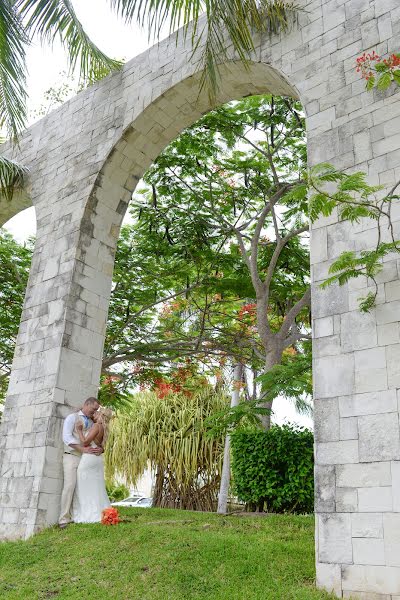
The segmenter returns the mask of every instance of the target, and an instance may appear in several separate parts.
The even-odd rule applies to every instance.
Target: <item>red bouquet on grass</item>
[[[102,516],[101,523],[104,525],[115,525],[121,522],[118,511],[116,508],[110,507],[111,508],[107,508],[102,511]]]

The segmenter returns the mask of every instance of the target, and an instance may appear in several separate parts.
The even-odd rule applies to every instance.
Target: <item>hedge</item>
[[[274,425],[269,431],[253,430],[238,430],[231,434],[233,489],[241,501],[246,502],[252,510],[265,510],[269,512],[283,512],[308,513],[313,511],[314,497],[313,456],[313,433],[309,430],[300,427],[288,425],[280,426]]]

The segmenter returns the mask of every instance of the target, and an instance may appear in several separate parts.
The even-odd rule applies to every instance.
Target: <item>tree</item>
[[[161,239],[174,253],[174,247],[185,251],[199,274],[205,265],[209,269],[209,257],[220,277],[212,292],[218,292],[219,312],[230,326],[234,317],[238,327],[244,327],[249,336],[240,340],[241,350],[252,350],[254,363],[265,373],[281,362],[285,348],[291,348],[294,353],[301,352],[301,341],[309,338],[309,306],[310,299],[308,246],[304,235],[309,229],[305,176],[305,135],[301,107],[293,101],[269,96],[252,98],[221,107],[203,118],[186,131],[161,154],[144,178],[151,190],[135,203],[137,219],[150,230],[155,248],[154,238]],[[223,350],[220,325],[216,336],[211,333],[213,321],[208,311],[203,310],[205,326],[194,337],[200,345],[209,344],[215,349]],[[232,336],[229,342],[232,356],[237,355]],[[265,414],[264,423],[267,428],[271,419]],[[240,295],[237,290],[241,284],[246,292]],[[263,403],[271,409],[271,399]],[[206,287],[204,283],[200,289],[204,295]],[[188,295],[197,296],[197,288]],[[196,251],[202,257],[198,261]]]
[[[29,272],[33,247],[32,239],[22,245],[15,241],[11,235],[4,230],[0,230],[0,301],[1,305],[0,316],[0,405],[4,399],[7,388],[18,330]]]
[[[204,381],[198,381],[196,393],[188,390],[178,393],[168,391],[163,397],[153,392],[147,392],[134,395],[126,406],[118,412],[113,422],[106,450],[106,476],[112,479],[116,475],[123,476],[128,484],[134,485],[149,465],[155,474],[154,506],[178,508],[193,510],[215,510],[217,494],[219,484],[223,450],[222,439],[211,439],[206,436],[204,424],[209,415],[225,406],[228,400],[224,393],[215,393],[212,387]]]

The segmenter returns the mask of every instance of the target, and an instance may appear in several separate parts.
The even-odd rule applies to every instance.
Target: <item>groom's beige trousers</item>
[[[61,502],[59,524],[63,524],[71,522],[71,510],[73,497],[76,485],[77,471],[81,457],[81,455],[77,455],[66,453],[64,453],[63,458],[64,484],[61,498]]]

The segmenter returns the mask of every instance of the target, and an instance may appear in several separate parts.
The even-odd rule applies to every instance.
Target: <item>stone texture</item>
[[[368,513],[359,513],[351,514],[351,518],[352,538],[383,538],[383,515],[379,513],[374,514]]]
[[[400,566],[400,514],[393,513],[391,514],[384,514],[383,517],[384,541],[384,546],[386,562],[384,563],[390,566]]]
[[[353,548],[353,556],[355,564],[376,565],[385,565],[385,552],[383,539],[359,538],[355,538],[352,540]]]
[[[400,447],[398,413],[387,413],[389,414],[363,416],[358,418],[359,444],[359,457],[361,462],[396,460],[400,458]]]
[[[390,487],[370,487],[366,488],[359,488],[358,491],[359,511],[363,512],[391,512],[393,509],[393,504],[392,491]]]
[[[340,465],[336,467],[336,485],[339,487],[364,487],[385,486],[390,486],[392,482],[391,475],[391,466],[389,462],[376,462],[369,464],[352,464]]]
[[[319,562],[336,563],[352,563],[352,557],[351,523],[349,514],[330,513],[328,514],[320,514],[318,518],[318,533],[319,545],[318,558]]]
[[[315,464],[315,512],[334,512],[336,499],[335,496],[336,491],[335,480],[335,467],[331,465],[323,465]]]
[[[329,398],[331,399],[326,399],[316,404],[314,411],[315,435],[316,442],[322,441],[326,442],[339,440],[339,417],[338,398]]]
[[[332,593],[332,592],[339,596],[341,595],[341,570],[340,565],[336,564],[321,563],[317,562],[316,569],[316,582],[318,587],[326,590],[327,592]]]

